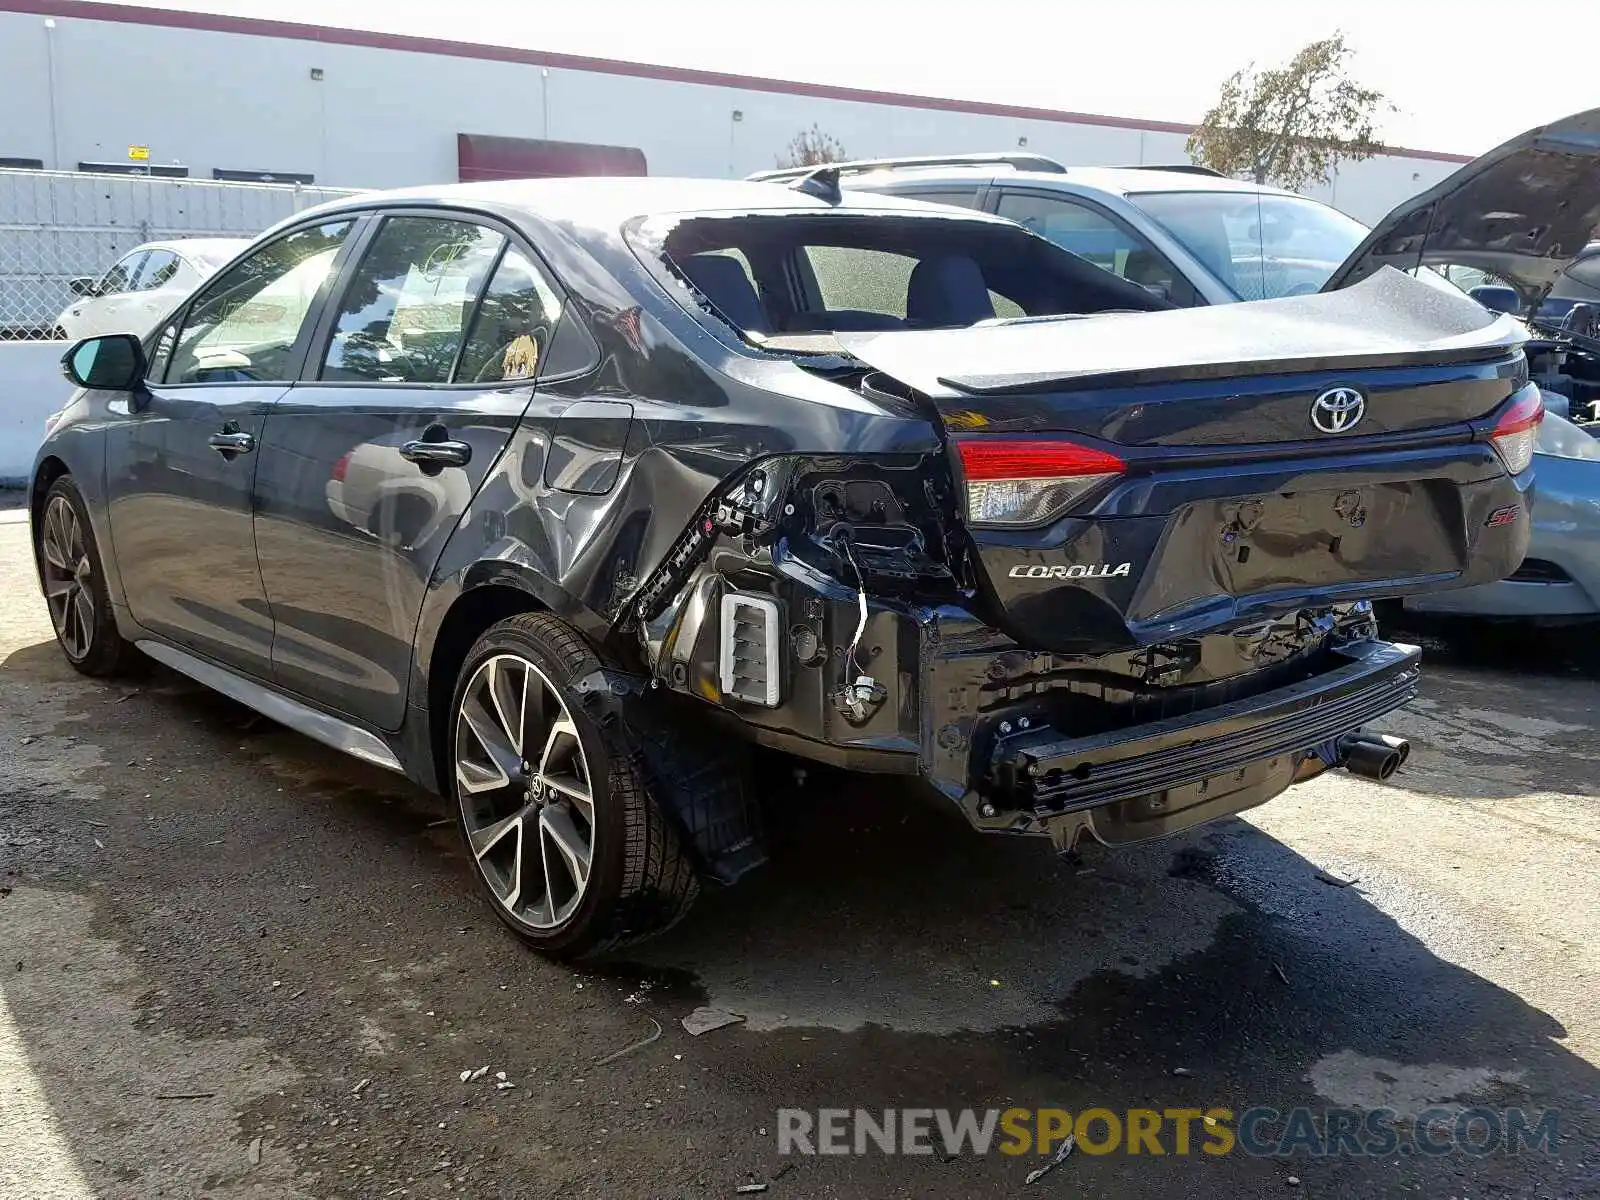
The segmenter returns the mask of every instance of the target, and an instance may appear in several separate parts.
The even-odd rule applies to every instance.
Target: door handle
[[[472,449],[470,444],[461,441],[447,440],[434,441],[418,439],[405,442],[400,449],[400,456],[427,469],[431,467],[436,470],[445,466],[462,467],[470,462]]]
[[[252,434],[234,429],[226,429],[208,436],[208,444],[226,458],[253,451],[255,447],[255,440]]]

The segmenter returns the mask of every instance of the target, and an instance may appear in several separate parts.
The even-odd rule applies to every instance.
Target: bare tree
[[[809,130],[802,130],[793,137],[777,161],[779,168],[815,166],[842,161],[847,157],[842,144],[831,135],[822,131],[814,123]]]
[[[1395,110],[1380,91],[1361,86],[1348,74],[1347,61],[1353,53],[1341,32],[1303,47],[1285,66],[1260,71],[1252,64],[1225,79],[1218,100],[1186,144],[1193,160],[1229,175],[1246,175],[1263,185],[1271,180],[1292,189],[1327,181],[1339,160],[1364,160],[1384,149],[1375,132],[1379,115]]]

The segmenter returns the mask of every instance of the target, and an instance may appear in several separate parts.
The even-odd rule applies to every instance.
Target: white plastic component
[[[724,594],[721,602],[720,683],[724,696],[775,709],[781,702],[781,655],[779,641],[780,614],[777,602],[769,597],[737,592]]]

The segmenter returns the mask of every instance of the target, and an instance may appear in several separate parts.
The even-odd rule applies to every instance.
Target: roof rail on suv
[[[827,164],[843,174],[856,174],[887,170],[950,166],[1008,165],[1016,169],[1064,174],[1068,168],[1056,160],[1040,155],[1021,153],[974,153],[968,154],[896,157],[856,160]],[[751,181],[781,181],[801,178],[817,170],[817,165],[809,165],[755,172],[745,178]]]
[[[1172,172],[1194,174],[1220,178],[1230,178],[1223,173],[1212,168],[1192,163],[1181,163],[1179,164],[1130,164],[1118,169],[1125,169]]]

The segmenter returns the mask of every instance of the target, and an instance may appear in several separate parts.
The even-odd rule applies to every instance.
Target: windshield
[[[1270,299],[1316,293],[1369,232],[1364,225],[1325,205],[1299,197],[1263,193],[1187,191],[1130,195],[1127,199],[1145,212],[1198,259],[1240,300]]]

